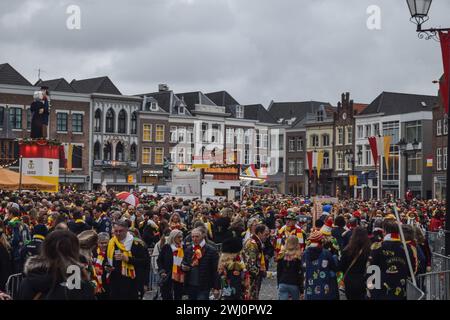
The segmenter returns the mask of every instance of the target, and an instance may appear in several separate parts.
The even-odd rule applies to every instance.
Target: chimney
[[[169,88],[167,84],[159,84],[158,87],[159,92],[162,92],[169,91]]]

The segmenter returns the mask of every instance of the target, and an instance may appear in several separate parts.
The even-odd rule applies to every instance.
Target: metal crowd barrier
[[[414,286],[414,284],[409,280],[407,280],[407,289],[406,287],[407,295],[407,300],[424,300],[425,294],[418,286]]]
[[[431,251],[439,254],[443,254],[445,251],[445,233],[444,231],[434,232],[429,232],[429,231],[426,233]]]
[[[450,300],[450,271],[440,271],[438,272],[433,272],[424,274],[417,276],[417,283],[421,291],[423,291],[425,300]]]
[[[13,300],[17,297],[20,287],[21,282],[23,278],[23,274],[22,273],[18,273],[16,274],[10,275],[6,283],[6,292]]]
[[[433,252],[432,255],[432,271],[435,272],[439,272],[450,271],[450,257],[444,255],[439,253]]]

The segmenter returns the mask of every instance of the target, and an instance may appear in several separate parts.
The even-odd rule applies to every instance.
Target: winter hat
[[[48,231],[47,227],[43,224],[37,224],[37,225],[33,227],[33,233],[32,231],[33,236],[37,235],[45,237],[48,233]]]
[[[293,212],[289,212],[285,219],[288,220],[297,220],[297,217],[295,213]]]
[[[242,241],[240,238],[235,237],[231,237],[224,240],[222,244],[222,252],[225,253],[239,253],[242,249],[243,248]]]
[[[312,243],[317,244],[321,243],[321,242],[323,238],[323,234],[319,231],[315,230],[313,231],[312,231],[308,238],[308,240]]]
[[[326,221],[325,223],[320,230],[320,232],[324,235],[328,236],[331,235],[331,231],[333,226],[333,218],[331,217],[329,217]]]
[[[396,218],[393,214],[389,214],[383,219],[388,220],[396,220]]]

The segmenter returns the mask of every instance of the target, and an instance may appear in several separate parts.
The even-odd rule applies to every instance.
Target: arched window
[[[126,133],[127,129],[126,123],[127,119],[126,111],[123,109],[119,112],[118,121],[118,133]]]
[[[94,160],[101,160],[101,145],[99,141],[97,141],[94,145]]]
[[[329,163],[329,152],[325,151],[323,157],[323,167],[324,169],[328,169],[330,168]]]
[[[111,143],[107,142],[104,147],[103,152],[104,152],[104,156],[103,159],[108,161],[112,160],[112,148]]]
[[[124,161],[124,147],[122,143],[120,142],[116,145],[116,149],[115,160],[118,161]]]
[[[100,132],[101,130],[101,118],[102,116],[100,108],[95,111],[94,124],[94,131],[96,132]]]
[[[323,136],[322,134],[322,145],[325,146],[329,146],[330,144],[330,138],[328,134],[324,134]]]
[[[130,161],[137,161],[137,156],[136,158],[137,153],[136,144],[133,143],[131,146],[130,151]]]
[[[106,118],[106,132],[113,133],[115,129],[115,114],[112,108],[111,108],[107,111]]]
[[[319,145],[319,139],[318,135],[312,135],[311,138],[311,147],[318,147]]]
[[[137,132],[137,113],[135,112],[133,112],[131,118],[131,134],[136,134]]]

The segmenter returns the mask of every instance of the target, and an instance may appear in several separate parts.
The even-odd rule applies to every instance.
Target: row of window
[[[116,133],[116,127],[115,112],[111,107],[106,113],[105,124],[105,132],[110,133]],[[127,132],[127,112],[123,109],[118,113],[117,133],[126,134]],[[94,132],[102,132],[102,112],[100,109],[96,109],[94,116]],[[130,129],[130,134],[137,134],[137,113],[133,112],[131,116]]]
[[[373,123],[375,124],[358,125],[357,128],[357,137],[358,139],[362,139],[367,138],[373,136],[377,136],[380,134],[380,130],[379,123]]]
[[[349,126],[347,127],[340,127],[336,128],[336,136],[337,138],[336,145],[342,145],[346,144],[348,145],[353,143],[353,127]],[[345,137],[347,138],[345,142],[344,140],[344,136]]]
[[[336,155],[336,167],[335,165],[336,170],[351,170],[352,168],[352,162],[350,157],[346,157],[344,153],[342,152],[337,152]],[[344,166],[345,163],[345,168]]]
[[[448,134],[448,120],[449,119],[445,118],[442,120],[437,120],[436,123],[436,134],[437,136],[446,135]]]
[[[319,139],[319,135],[313,134],[310,137],[310,147],[326,147],[330,146],[331,143],[329,134],[323,134],[321,135],[321,139]]]
[[[437,148],[436,151],[436,168],[438,171],[443,170],[447,170],[447,147],[443,147],[445,148]]]
[[[111,143],[107,142],[103,148],[103,160],[109,161],[114,160],[119,161],[126,161],[125,153],[125,149],[124,145],[120,142],[116,145],[115,152],[115,158],[113,159],[113,148]],[[101,160],[101,143],[97,141],[94,145],[94,160]],[[133,143],[130,148],[130,156],[129,161],[137,161],[137,146]]]
[[[297,175],[303,175],[304,173],[304,161],[302,160],[289,160],[288,165],[288,173],[290,176]]]
[[[15,107],[9,109],[9,121],[11,129],[23,129],[22,124],[22,119],[24,113],[22,108],[13,108]],[[64,132],[68,132],[69,113],[58,112],[56,115],[57,131]],[[72,113],[72,132],[83,133],[83,114],[79,113]],[[32,116],[30,108],[25,110],[27,123],[26,126],[27,131],[31,129],[31,124]],[[4,107],[0,107],[0,119],[3,119],[4,115]],[[0,128],[3,124],[3,121],[0,121]]]
[[[57,132],[68,132],[69,114],[69,113],[62,112],[58,112],[57,114],[56,112],[56,122]],[[77,113],[73,113],[72,116],[72,132],[78,133],[82,133],[83,131],[83,114]]]
[[[289,152],[303,151],[303,147],[304,147],[303,143],[303,139],[301,138],[296,138],[298,139],[293,138],[291,139],[289,139]]]
[[[155,126],[155,134],[154,141],[157,142],[164,142],[165,140],[165,125],[157,124]],[[143,127],[143,141],[147,142],[152,141],[153,141],[152,126],[153,128],[152,124],[144,124]]]
[[[154,147],[154,164],[157,165],[163,165],[164,161],[164,148],[160,147],[156,147],[155,149]],[[152,148],[150,147],[144,147],[142,150],[142,164],[145,164],[149,165],[153,163],[151,163]]]

